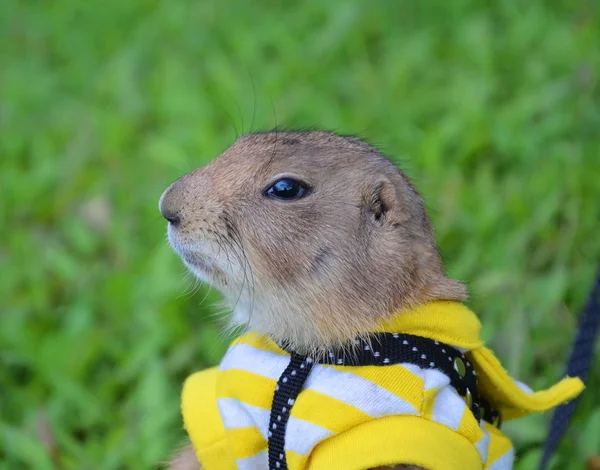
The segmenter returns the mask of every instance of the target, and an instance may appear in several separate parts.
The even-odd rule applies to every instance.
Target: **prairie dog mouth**
[[[226,277],[214,260],[212,260],[207,256],[192,252],[183,252],[179,250],[176,250],[186,267],[191,273],[202,281],[210,285],[223,285]]]
[[[188,254],[180,254],[181,257],[185,264],[196,270],[198,270],[206,274],[209,274],[214,271],[214,263],[209,262],[196,256],[191,256]]]
[[[182,260],[187,267],[195,273],[207,275],[215,271],[215,260],[211,260],[209,255],[202,253],[186,244],[181,242],[173,231],[171,226],[168,227],[168,237],[169,243],[173,249]]]

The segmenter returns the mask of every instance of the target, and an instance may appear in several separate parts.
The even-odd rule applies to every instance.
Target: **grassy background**
[[[428,202],[450,274],[470,283],[472,307],[483,317],[485,336],[512,373],[536,387],[548,386],[560,376],[580,311],[600,257],[600,30],[600,8],[593,0],[472,2],[462,1],[305,1],[293,8],[282,2],[109,0],[103,2],[3,0],[0,4],[0,396],[0,469],[153,469],[183,437],[177,400],[182,380],[190,372],[218,362],[225,347],[204,289],[197,289],[165,242],[165,226],[157,211],[158,197],[173,179],[208,161],[234,141],[236,133],[276,127],[317,127],[363,135],[393,157],[412,175]],[[582,469],[587,457],[600,453],[600,375],[597,364],[589,388],[555,463],[566,469]],[[518,469],[535,469],[549,414],[505,426],[519,449]]]

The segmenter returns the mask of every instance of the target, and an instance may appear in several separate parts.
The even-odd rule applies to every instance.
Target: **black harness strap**
[[[424,369],[437,369],[450,378],[450,383],[465,400],[477,420],[483,419],[499,427],[500,423],[500,413],[495,410],[479,395],[476,372],[466,356],[457,349],[430,339],[412,335],[391,333],[376,333],[365,339],[357,339],[352,346],[335,351],[327,352],[323,358],[317,359],[299,355],[288,350],[285,344],[280,346],[291,354],[290,362],[279,379],[275,391],[270,416],[268,439],[269,470],[287,469],[285,450],[285,433],[291,409],[301,391],[314,363],[333,365],[360,366],[385,366],[403,363],[409,363]]]
[[[585,383],[588,377],[595,350],[595,344],[600,326],[600,270],[599,268],[596,280],[586,305],[581,315],[577,334],[566,369],[566,375],[573,377],[578,377]],[[570,419],[577,405],[579,398],[557,407],[551,421],[542,459],[539,466],[539,470],[544,470],[547,466],[552,455],[562,439],[569,425]]]
[[[275,392],[271,409],[268,436],[268,449],[269,469],[287,469],[287,465],[285,453],[285,433],[291,410],[291,409],[307,378],[313,365],[313,360],[307,357],[292,353],[290,362],[280,377],[276,386]]]

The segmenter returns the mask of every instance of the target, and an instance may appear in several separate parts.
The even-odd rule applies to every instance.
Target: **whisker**
[[[198,286],[202,284],[201,280],[195,276],[193,274],[190,270],[184,267],[184,272],[183,277],[184,281],[191,281],[186,289],[176,297],[177,299],[184,298],[190,298],[197,290]]]
[[[256,91],[256,87],[254,78],[250,69],[249,68],[248,72],[250,76],[253,90],[253,112],[249,132],[253,132],[254,130],[255,121],[256,115],[257,102]]]
[[[251,266],[245,252],[238,229],[232,225],[231,227],[232,237],[233,241],[239,249],[239,252],[243,261],[244,281],[242,285],[242,289],[240,291],[240,297],[244,286],[248,279],[248,272],[250,275],[252,285],[248,284],[250,297],[250,309],[246,326],[246,329],[249,329],[253,313],[254,305],[255,279]],[[238,260],[240,256],[238,253]]]

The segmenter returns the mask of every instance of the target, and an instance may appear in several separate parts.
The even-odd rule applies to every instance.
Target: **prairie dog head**
[[[395,312],[430,300],[463,300],[467,294],[463,285],[446,277],[422,199],[404,174],[369,145],[357,139],[324,132],[269,132],[244,135],[211,163],[175,181],[161,196],[159,207],[168,224],[168,237],[172,246],[193,273],[222,292],[233,310],[230,322],[269,335],[277,341],[287,341],[300,353],[344,343],[363,333]]]

